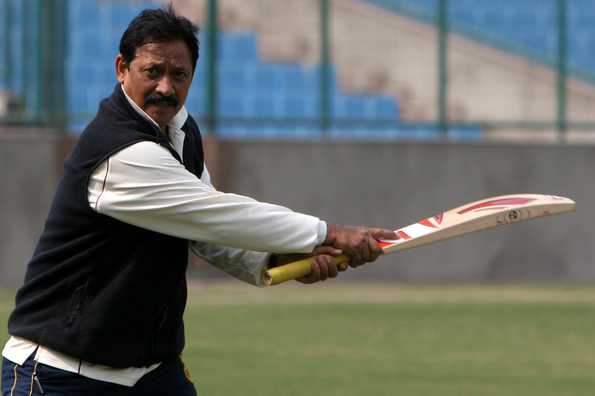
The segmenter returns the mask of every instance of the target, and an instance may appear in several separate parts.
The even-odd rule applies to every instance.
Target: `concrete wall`
[[[377,263],[346,273],[344,277],[372,280],[395,280],[416,282],[517,281],[595,281],[595,231],[591,226],[595,221],[595,210],[592,205],[595,188],[588,175],[595,166],[595,146],[540,146],[377,143],[218,142],[210,140],[207,145],[209,167],[213,171],[215,182],[222,190],[244,194],[319,216],[334,223],[395,228],[471,201],[494,195],[525,192],[548,193],[569,196],[577,201],[579,210],[575,213],[502,227],[381,258]],[[42,228],[60,170],[59,164],[64,155],[64,139],[36,131],[0,132],[0,163],[4,172],[0,173],[0,217],[2,237],[0,241],[0,284],[14,287],[21,283],[25,267]]]
[[[50,205],[56,182],[62,155],[60,148],[62,139],[50,131],[36,129],[0,127],[0,192],[0,285],[14,287],[22,283],[25,267],[32,254],[36,242],[41,232]]]

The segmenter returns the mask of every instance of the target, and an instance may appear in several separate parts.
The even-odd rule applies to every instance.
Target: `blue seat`
[[[85,112],[85,101],[83,92],[78,91],[70,90],[67,94],[67,101],[70,106],[70,112],[75,114],[79,114]]]
[[[81,2],[69,2],[69,15],[72,19],[70,20],[76,24],[74,25],[80,28],[82,27],[87,23],[92,23],[97,20],[99,12],[99,2],[91,1],[85,1]]]
[[[218,40],[219,60],[223,62],[229,61],[235,63],[240,63],[252,61],[256,61],[258,57],[258,53],[256,44],[256,40],[253,34],[241,33],[227,33],[220,35]]]
[[[265,64],[261,64],[253,69],[251,74],[249,78],[250,84],[251,89],[260,93],[269,93],[273,91],[276,87],[276,70],[273,66],[268,66]]]
[[[320,111],[320,103],[318,95],[303,96],[289,95],[285,96],[284,104],[285,114],[288,118],[307,119],[314,119],[319,117]]]
[[[320,92],[320,79],[321,77],[320,68],[316,67],[308,67],[303,69],[302,74],[303,83],[302,90],[307,93],[312,92]]]
[[[206,79],[197,78],[195,77],[189,91],[186,103],[186,107],[194,114],[198,114],[202,115],[206,110]]]
[[[299,96],[286,96],[284,104],[285,113],[288,118],[306,118],[306,104],[304,98]]]
[[[235,37],[234,35],[220,35],[218,39],[218,56],[219,62],[224,63],[226,62],[233,63],[237,62],[240,58],[239,57],[239,52],[237,49]]]
[[[275,100],[272,94],[265,95],[267,94],[254,96],[253,101],[253,109],[256,114],[257,119],[261,117],[268,118],[272,118],[276,116]]]
[[[232,65],[234,66],[222,64],[218,70],[219,87],[222,96],[231,95],[237,95],[237,91],[243,91],[247,89],[248,83],[247,85],[246,69],[240,66]],[[198,75],[200,79],[202,76]]]
[[[349,115],[347,108],[347,98],[339,92],[335,92],[332,99],[332,114],[333,118],[337,118],[339,119],[348,117]]]
[[[398,103],[394,98],[385,96],[378,96],[373,99],[373,117],[376,118],[385,120],[386,119],[399,119],[399,107]]]
[[[347,117],[352,118],[363,118],[361,119],[369,118],[366,113],[366,99],[359,95],[346,95],[345,98],[346,102],[345,103],[346,107]]]
[[[218,111],[220,117],[243,117],[245,114],[243,107],[243,102],[241,98],[231,96],[225,97],[220,95],[218,103]]]
[[[304,94],[309,94],[308,90],[304,86],[304,80],[303,69],[299,65],[295,64],[296,65],[286,65],[281,74],[281,79],[282,89],[287,92],[291,94],[303,93]]]
[[[450,140],[461,141],[476,141],[481,139],[483,135],[482,130],[480,126],[476,125],[456,126],[456,125],[448,130],[448,136]]]

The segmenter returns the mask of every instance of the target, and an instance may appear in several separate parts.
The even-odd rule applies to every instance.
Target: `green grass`
[[[186,317],[187,345],[184,358],[202,395],[508,395],[593,395],[595,383],[595,288],[562,286],[416,287],[347,284],[338,282],[314,286],[283,286],[261,290],[236,284],[193,285]],[[8,293],[0,293],[0,324],[3,328],[12,296]]]

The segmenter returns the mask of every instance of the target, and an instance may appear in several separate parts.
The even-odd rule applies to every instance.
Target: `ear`
[[[126,62],[121,54],[120,54],[116,57],[115,62],[115,71],[117,80],[121,83],[125,82],[124,81],[125,74],[129,71],[129,66]]]

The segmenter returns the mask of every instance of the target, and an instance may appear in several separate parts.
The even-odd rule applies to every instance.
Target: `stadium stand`
[[[317,124],[320,112],[319,87],[320,68],[316,65],[306,66],[288,62],[265,62],[259,58],[257,38],[253,33],[231,32],[221,32],[219,39],[219,84],[220,90],[218,109],[221,120],[220,135],[231,137],[285,137],[310,138],[319,136]],[[112,59],[116,56],[118,40],[127,23],[142,8],[160,5],[152,2],[70,2],[70,23],[76,33],[72,35],[70,46],[70,59],[68,63],[69,109],[72,115],[79,115],[70,127],[78,132],[93,113],[100,98],[105,97],[114,83]],[[390,96],[369,94],[349,95],[341,93],[333,78],[333,104],[336,118],[360,118],[377,120],[396,121],[398,117],[398,104]],[[193,114],[202,115],[205,110],[205,78],[200,78],[206,67],[206,45],[203,39],[198,77],[193,86],[188,102],[188,107]],[[81,80],[85,85],[85,90],[79,89]],[[256,123],[249,121],[256,119]]]
[[[487,123],[506,123],[512,120],[529,124],[555,123],[557,114],[557,76],[554,63],[557,59],[557,38],[556,1],[525,0],[504,2],[458,0],[449,2],[448,16],[450,21],[449,50],[449,112],[454,120],[481,120]],[[392,59],[392,64],[401,66],[401,70],[392,70],[393,78],[410,85],[411,96],[417,100],[417,107],[423,109],[433,108],[427,98],[436,97],[431,87],[418,83],[425,80],[403,72],[415,66],[402,63],[409,57],[417,57],[417,63],[436,64],[436,59],[429,56],[435,49],[436,0],[360,0],[361,5],[371,5],[369,10],[360,9],[359,25],[364,25],[367,19],[374,19],[380,24],[392,27],[393,46],[399,47],[408,45],[418,50]],[[591,49],[595,36],[595,30],[590,22],[595,14],[595,0],[568,0],[568,60],[571,73],[566,83],[567,108],[566,115],[569,122],[595,122],[595,115],[592,110],[595,105],[595,78],[591,66],[595,58]],[[557,135],[554,127],[546,127],[528,132],[523,128],[511,126],[484,130],[486,138],[555,141]],[[567,133],[568,141],[592,141],[593,134],[584,129]],[[402,102],[402,116],[409,113],[407,103]],[[392,18],[382,16],[389,9]],[[362,26],[362,30],[369,31],[374,27]]]
[[[440,135],[434,124],[437,117],[437,43],[435,26],[436,0],[349,0],[332,2],[332,110],[330,137],[356,139],[430,139]],[[220,0],[219,87],[218,108],[220,119],[218,133],[225,137],[250,138],[319,138],[320,96],[320,78],[318,2],[314,0],[291,1],[251,0],[249,8],[243,0]],[[554,61],[557,46],[555,1],[524,0],[508,4],[483,0],[458,0],[450,2],[449,14],[455,34],[449,39],[449,63],[453,66],[449,75],[448,113],[453,125],[450,137],[456,139],[477,139],[487,132],[479,123],[516,120],[524,122],[555,122],[556,94],[556,74],[548,64]],[[114,84],[113,65],[119,38],[129,21],[141,8],[161,6],[165,1],[151,0],[121,1],[77,1],[68,3],[69,37],[69,58],[67,64],[68,103],[72,130],[78,133],[94,113],[99,99],[109,94]],[[570,78],[568,84],[569,118],[575,121],[594,121],[595,87],[588,76],[594,62],[592,51],[595,33],[589,22],[595,12],[595,0],[571,0],[569,4],[570,62],[581,78]],[[189,111],[200,117],[206,111],[206,42],[203,37],[198,73],[188,100]],[[175,5],[184,14],[205,26],[205,0],[176,0]],[[21,29],[15,29],[12,36],[15,59],[20,60]],[[23,91],[22,68],[15,65],[14,91]],[[14,24],[19,25],[19,7],[15,7]]]

